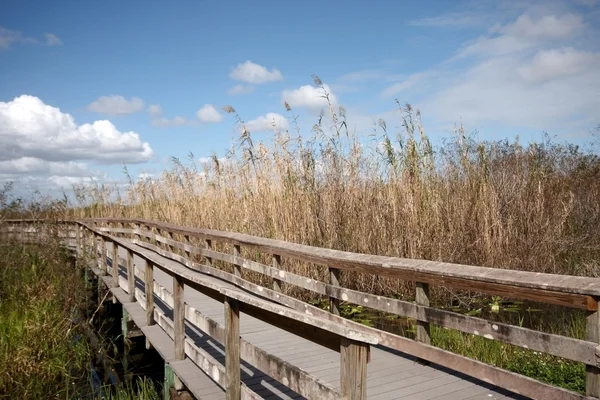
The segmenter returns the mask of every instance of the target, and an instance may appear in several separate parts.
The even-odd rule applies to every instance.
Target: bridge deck
[[[436,365],[423,365],[409,355],[379,346],[373,346],[371,354],[371,361],[368,366],[367,385],[367,394],[369,399],[391,400],[402,399],[524,399],[523,397]],[[339,353],[333,351],[270,325],[240,312],[240,334],[245,340],[339,388],[340,384]],[[274,399],[301,399],[302,397],[242,361],[242,381],[250,388],[265,398]],[[186,303],[219,323],[224,325],[224,309],[222,304],[186,285],[184,295]],[[197,345],[207,351],[224,365],[224,351],[221,345],[186,321],[186,333],[194,338]],[[225,399],[224,392],[215,391],[215,385],[206,385],[206,375],[198,368],[195,372],[187,372],[190,382],[198,382],[195,394],[203,399]],[[172,277],[155,267],[154,278],[158,283],[172,293]],[[138,251],[151,255],[151,259],[164,263],[176,265],[180,264],[141,247],[130,244]],[[154,299],[157,305],[168,315],[171,310],[158,299]],[[135,255],[134,265],[143,271],[144,262]],[[171,339],[165,334],[162,340],[166,348],[173,345]],[[144,283],[137,278],[136,286],[143,291]],[[120,272],[121,276],[126,277],[126,270],[121,265]],[[120,248],[120,258],[126,258],[125,250]],[[183,365],[173,365],[177,370],[185,370]],[[232,286],[231,283],[219,280],[225,286]],[[190,367],[191,363],[187,360],[185,366]],[[203,377],[196,380],[192,376]]]

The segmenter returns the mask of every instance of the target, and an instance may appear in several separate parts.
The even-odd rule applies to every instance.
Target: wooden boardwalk
[[[379,346],[373,346],[367,372],[367,394],[369,399],[387,400],[404,399],[474,399],[525,399],[523,397],[436,365],[424,365],[411,356]],[[268,352],[316,376],[333,386],[340,388],[340,359],[338,353],[242,313],[240,317],[240,330],[242,338]],[[275,380],[246,364],[242,361],[242,381],[256,393],[267,399],[299,399],[303,398]],[[225,399],[225,392],[188,359],[173,365],[175,371],[188,376],[189,388],[199,399]],[[224,324],[223,304],[187,286],[184,291],[185,302],[216,322]],[[196,345],[205,350],[224,365],[225,357],[223,346],[186,320],[186,334],[194,338]],[[172,359],[173,340],[156,325],[149,328],[156,347],[167,349],[160,352],[166,360]],[[126,294],[122,301],[137,324],[144,328],[145,311],[136,303],[128,304]],[[181,265],[174,261],[131,243],[131,248],[162,264]],[[172,277],[158,269],[154,273],[154,280],[172,294]],[[120,248],[120,264],[121,286],[126,288],[125,249]],[[168,316],[172,309],[156,297],[155,304]],[[135,267],[143,271],[145,262],[135,255],[134,262]],[[230,282],[211,277],[225,287],[235,288]],[[136,287],[143,291],[144,281],[136,278]]]

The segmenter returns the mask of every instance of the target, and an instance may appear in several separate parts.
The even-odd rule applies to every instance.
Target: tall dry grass
[[[214,156],[208,161],[189,156],[187,160],[173,159],[172,167],[151,180],[132,181],[124,192],[115,193],[109,187],[75,188],[81,203],[92,205],[79,210],[79,216],[92,217],[121,216],[161,220],[183,225],[233,231],[317,246],[357,252],[542,272],[597,276],[600,270],[600,159],[593,153],[568,144],[557,144],[547,140],[522,146],[518,141],[480,141],[469,135],[460,127],[440,145],[432,145],[422,126],[419,111],[397,104],[403,122],[399,132],[391,132],[383,120],[378,121],[374,136],[367,139],[348,131],[344,109],[331,106],[314,126],[310,135],[302,136],[294,123],[289,131],[275,131],[270,142],[256,142],[234,109],[224,108],[239,124],[241,135],[224,159]],[[402,294],[404,286],[387,280],[344,274],[343,285],[379,293]],[[304,265],[303,274],[318,275],[323,272]],[[285,103],[291,121],[295,121],[293,110]],[[314,81],[327,94],[319,78]]]

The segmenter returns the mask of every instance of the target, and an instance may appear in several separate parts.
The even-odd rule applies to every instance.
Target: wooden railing
[[[523,395],[538,399],[576,399],[600,397],[600,316],[597,308],[600,295],[600,279],[489,268],[429,261],[359,254],[313,247],[236,233],[185,227],[148,220],[111,218],[76,221],[78,236],[88,235],[94,244],[99,239],[103,249],[110,241],[115,256],[119,246],[127,248],[131,258],[133,253],[145,257],[131,249],[131,243],[176,261],[188,267],[174,270],[165,265],[146,264],[145,277],[151,277],[153,268],[158,267],[174,276],[174,294],[176,353],[182,357],[182,327],[185,310],[182,294],[184,283],[225,303],[227,325],[224,330],[208,330],[224,341],[231,361],[239,354],[238,314],[240,310],[281,328],[341,352],[341,393],[312,377],[304,377],[302,383],[290,387],[303,395],[309,390],[308,386],[320,384],[321,392],[310,392],[316,398],[334,398],[338,395],[348,398],[364,398],[369,344],[376,344],[400,351]],[[435,347],[430,344],[430,324],[448,328],[586,364],[586,389],[587,397]],[[580,309],[587,313],[587,336],[585,341],[435,308],[429,305],[429,285],[434,285]],[[352,322],[339,316],[339,301],[359,304],[374,309],[418,320],[416,341],[411,339]],[[415,303],[353,290],[340,286],[339,270],[351,271],[416,282]],[[282,258],[322,265],[329,269],[329,282],[322,282],[292,273],[281,268]],[[282,282],[331,298],[331,313],[282,293]],[[239,291],[221,291],[209,285],[206,274],[232,283],[241,289],[257,293],[272,302],[256,300]],[[291,377],[278,375],[274,369],[287,365],[288,372],[294,369],[281,360],[274,364],[261,363],[257,355],[243,354],[259,364],[258,368],[280,379]],[[244,271],[253,271],[273,280],[271,289],[243,279]],[[243,247],[272,257],[272,265],[267,265],[241,256]],[[238,360],[234,366],[227,364],[227,387],[234,391],[239,385],[239,377],[233,372],[240,367]],[[213,244],[217,242],[227,244],[233,247],[232,254],[216,251]],[[234,266],[231,274],[213,266],[214,259]],[[128,287],[131,300],[135,299],[134,283],[130,281]],[[147,303],[148,323],[152,318],[152,300]],[[128,276],[135,277],[132,264],[128,261]],[[147,283],[145,299],[149,299],[153,289]],[[119,284],[118,271],[113,270],[114,286]],[[203,262],[192,261],[191,255],[202,256]],[[212,325],[204,319],[200,322],[208,329]]]

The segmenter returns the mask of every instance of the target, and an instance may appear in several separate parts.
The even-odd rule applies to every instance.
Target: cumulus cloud
[[[143,110],[144,106],[144,102],[140,98],[134,97],[130,100],[125,99],[123,96],[115,95],[109,96],[102,96],[92,103],[87,106],[87,110],[94,112],[118,116],[132,114]]]
[[[282,75],[280,71],[276,69],[269,70],[265,67],[249,60],[239,65],[228,75],[232,79],[255,85],[283,80],[282,79]]]
[[[16,175],[29,174],[66,174],[72,176],[85,174],[86,166],[83,161],[107,164],[114,163],[141,163],[150,160],[154,155],[149,143],[142,142],[138,134],[134,132],[120,132],[110,121],[104,120],[78,125],[72,116],[44,103],[38,97],[23,95],[8,102],[0,102],[0,174],[12,174]]]
[[[572,76],[583,73],[592,69],[600,63],[600,54],[586,51],[575,50],[569,47],[556,49],[542,50],[537,52],[531,61],[518,68],[518,71],[525,80],[532,82],[544,82],[554,80],[559,78]]]
[[[217,111],[213,105],[209,104],[206,104],[196,112],[196,115],[201,122],[209,123],[213,123],[220,122],[223,118],[221,114]]]
[[[326,92],[329,96],[329,100],[334,106],[338,104],[338,99],[327,84],[323,84],[323,88],[317,87],[310,85],[304,85],[297,89],[289,91],[285,89],[282,94],[282,100],[288,103],[292,108],[297,107],[305,108],[313,110],[320,109],[328,106],[328,102],[325,96]]]
[[[151,117],[161,117],[162,115],[162,108],[160,105],[156,104],[153,104],[148,107],[148,111]]]
[[[239,84],[241,85],[236,85],[232,87],[228,90],[228,94],[233,95],[239,95],[252,93],[254,91],[255,87],[250,85],[243,85]]]
[[[21,32],[8,29],[0,27],[0,49],[8,49],[14,43],[36,43],[37,41],[33,38],[24,36]]]
[[[171,119],[163,116],[163,112],[161,106],[157,104],[149,105],[147,110],[151,118],[151,122],[153,126],[159,127],[163,127],[180,126],[188,124],[189,121],[183,116],[176,116]]]
[[[46,40],[46,44],[49,46],[53,46],[62,45],[63,43],[59,37],[52,33],[45,33],[44,36]]]
[[[257,118],[247,122],[246,127],[249,131],[254,132],[277,131],[286,131],[289,125],[287,118],[279,114],[275,113],[267,113],[266,115],[257,117]]]

